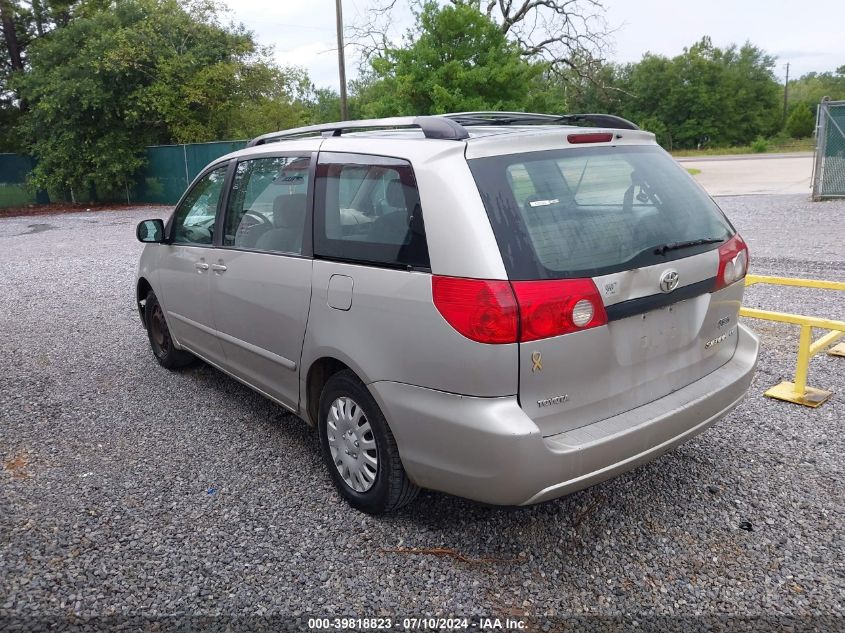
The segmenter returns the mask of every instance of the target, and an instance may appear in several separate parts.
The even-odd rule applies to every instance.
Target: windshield
[[[673,260],[713,249],[734,234],[733,229],[718,207],[663,150],[655,146],[573,148],[471,159],[469,164],[489,216],[510,278],[515,279],[543,279],[596,276]]]

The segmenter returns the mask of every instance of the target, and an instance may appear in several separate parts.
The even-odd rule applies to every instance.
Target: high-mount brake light
[[[568,142],[572,144],[596,143],[603,142],[610,142],[613,138],[614,134],[610,133],[577,133],[575,134],[569,134],[567,137]]]
[[[729,240],[719,247],[719,266],[716,281],[715,290],[719,290],[744,278],[748,270],[749,259],[748,248],[741,236],[737,233]]]
[[[590,279],[519,281],[512,282],[432,276],[432,289],[434,304],[442,316],[457,332],[474,341],[492,344],[503,344],[539,340],[607,324],[606,311],[594,282]]]

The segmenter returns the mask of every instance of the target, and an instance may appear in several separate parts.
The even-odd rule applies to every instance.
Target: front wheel
[[[379,514],[394,511],[411,502],[419,492],[419,488],[408,479],[401,462],[396,442],[379,407],[370,393],[353,372],[346,370],[332,376],[325,385],[320,398],[318,429],[323,457],[333,482],[343,497],[355,508],[366,513]]]
[[[152,350],[160,365],[168,369],[174,369],[186,366],[194,362],[196,358],[188,352],[177,349],[174,344],[161,306],[154,292],[150,291],[147,295],[144,307],[144,315],[147,332]]]

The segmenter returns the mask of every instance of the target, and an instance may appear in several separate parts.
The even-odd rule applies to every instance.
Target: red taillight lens
[[[738,233],[719,247],[719,266],[716,281],[715,290],[718,290],[744,278],[748,270],[749,258],[748,249],[746,244]]]
[[[435,306],[448,323],[457,331],[466,337],[482,343],[516,343],[518,328],[518,308],[510,285],[507,281],[483,280],[433,276],[432,281],[433,298]]]
[[[520,340],[524,342],[561,335],[606,324],[607,318],[603,303],[592,279],[569,279],[571,280],[521,281],[512,283],[519,307],[521,336]]]
[[[607,316],[596,286],[591,279],[527,281],[512,282],[432,276],[432,289],[434,304],[446,321],[458,332],[474,341],[493,344],[524,342],[557,336],[606,324]]]
[[[567,137],[568,142],[572,144],[580,144],[589,143],[608,142],[613,139],[613,133],[582,133],[580,134],[569,134]]]

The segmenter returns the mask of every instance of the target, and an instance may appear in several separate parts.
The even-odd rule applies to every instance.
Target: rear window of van
[[[664,245],[697,240],[726,240],[734,234],[733,228],[715,203],[667,153],[655,146],[571,148],[470,159],[469,164],[495,233],[509,277],[517,280],[589,277],[665,262],[717,248],[716,242],[661,253],[657,250]]]

